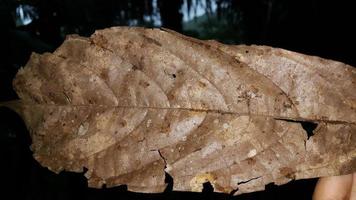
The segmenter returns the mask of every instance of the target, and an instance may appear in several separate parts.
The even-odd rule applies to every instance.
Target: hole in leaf
[[[165,183],[167,183],[167,187],[165,188],[164,192],[172,192],[173,190],[173,179],[166,171],[165,173]]]
[[[311,122],[300,122],[302,126],[302,128],[306,131],[308,139],[315,134],[313,133],[315,132],[313,132],[316,128],[318,125],[317,123]]]
[[[84,167],[83,168],[83,172],[81,173],[85,174],[88,170],[88,168]]]
[[[277,120],[280,120],[293,123],[300,123],[307,134],[307,139],[308,139],[315,134],[314,133],[313,131],[317,128],[318,124],[318,123],[307,121],[301,121],[285,119],[278,119],[277,117]]]
[[[213,193],[214,191],[214,189],[210,182],[206,182],[204,183],[203,184],[203,188],[202,192],[205,193]]]

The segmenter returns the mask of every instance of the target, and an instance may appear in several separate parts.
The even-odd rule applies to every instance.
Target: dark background
[[[356,66],[355,51],[352,47],[356,44],[354,27],[356,23],[356,10],[351,1],[297,0],[143,0],[0,0],[0,101],[16,99],[16,95],[12,89],[11,82],[18,69],[26,63],[32,51],[40,53],[54,50],[61,44],[67,34],[78,34],[88,36],[96,30],[107,27],[123,25],[127,26],[166,27],[188,35],[204,39],[216,39],[222,42],[237,44],[263,44],[341,61]],[[125,187],[119,187],[99,190],[87,188],[86,181],[82,174],[64,172],[57,175],[40,166],[32,157],[29,147],[31,140],[22,120],[14,113],[2,107],[0,113],[0,144],[1,182],[6,185],[1,187],[0,199],[34,199],[38,200],[51,199],[174,199],[190,198],[199,199],[310,199],[317,179],[293,181],[283,186],[267,185],[266,191],[232,197],[224,194],[212,193],[211,188],[206,187],[203,193],[173,192],[168,190],[162,194],[143,194],[127,192]]]

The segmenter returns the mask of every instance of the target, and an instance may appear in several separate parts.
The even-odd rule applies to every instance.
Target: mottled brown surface
[[[356,134],[356,69],[342,63],[304,55],[280,49],[261,46],[230,46],[211,41],[202,41],[187,37],[168,30],[118,27],[96,31],[90,38],[71,36],[53,53],[33,54],[25,67],[19,71],[14,81],[14,87],[21,100],[10,104],[24,119],[32,137],[34,157],[43,165],[56,172],[64,170],[81,172],[85,166],[88,170],[85,175],[91,187],[114,186],[126,184],[131,191],[144,192],[161,192],[166,188],[165,171],[172,176],[174,181],[173,189],[181,191],[201,191],[203,183],[209,181],[217,192],[228,192],[237,190],[236,194],[263,190],[267,183],[285,184],[289,180],[351,173],[355,171]],[[308,121],[319,123],[313,135],[309,138],[298,121]]]

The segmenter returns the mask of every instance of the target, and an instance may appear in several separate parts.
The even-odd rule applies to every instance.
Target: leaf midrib
[[[86,107],[90,108],[94,107],[111,108],[137,109],[141,109],[162,110],[174,110],[185,111],[198,112],[213,113],[225,115],[249,116],[261,117],[272,118],[276,120],[280,120],[296,122],[315,122],[320,123],[339,124],[352,125],[356,125],[356,122],[351,122],[340,120],[317,119],[306,118],[296,117],[291,117],[285,116],[260,114],[256,113],[242,112],[227,111],[210,109],[197,109],[193,108],[171,107],[165,107],[143,106],[130,106],[114,105],[92,104],[88,105],[58,104],[37,104],[19,103],[26,106],[35,106],[58,107]]]

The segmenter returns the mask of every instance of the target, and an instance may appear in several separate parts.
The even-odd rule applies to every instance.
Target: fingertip
[[[342,200],[349,199],[351,194],[351,190],[353,181],[353,174],[349,174],[349,175],[336,176],[328,177],[324,177],[319,179],[313,194],[313,200]]]
[[[356,200],[356,173],[353,173],[353,180],[350,196],[350,200]]]

